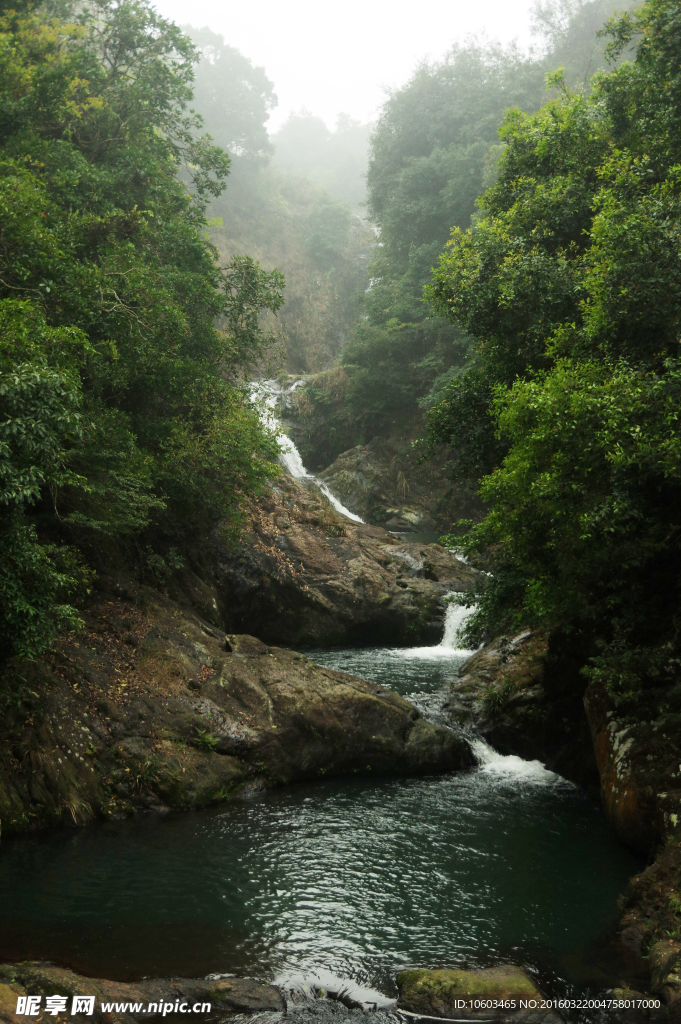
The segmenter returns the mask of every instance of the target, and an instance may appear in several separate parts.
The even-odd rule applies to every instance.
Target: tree
[[[228,153],[251,161],[266,158],[274,151],[266,130],[266,119],[278,103],[273,84],[267,77],[263,68],[256,67],[236,49],[226,44],[223,37],[206,28],[197,29],[187,25],[182,29],[192,41],[201,57],[194,70],[193,101],[214,141]]]
[[[283,280],[276,272],[266,273],[245,257],[223,270],[204,235],[206,201],[221,192],[229,167],[229,157],[200,132],[201,122],[190,110],[192,71],[197,55],[189,39],[140,0],[102,1],[84,7],[5,12],[0,17],[0,209],[2,213],[0,297],[9,325],[5,353],[11,369],[3,380],[5,481],[12,490],[5,502],[17,540],[3,568],[4,589],[16,606],[41,607],[37,628],[22,628],[20,614],[8,620],[5,649],[30,653],[49,640],[49,605],[75,585],[73,574],[56,577],[51,551],[73,564],[84,557],[95,563],[131,539],[163,549],[238,513],[240,495],[267,479],[276,445],[264,433],[238,381],[269,340],[259,317],[281,307]]]
[[[477,337],[480,363],[491,382],[490,421],[504,445],[480,487],[491,511],[463,542],[468,551],[492,550],[495,558],[494,579],[470,628],[471,638],[527,623],[565,632],[584,650],[585,672],[621,696],[672,685],[680,665],[676,623],[681,562],[681,438],[679,434],[681,283],[678,255],[681,232],[681,93],[681,13],[672,0],[647,0],[637,11],[609,22],[610,52],[615,59],[635,40],[637,58],[598,78],[589,98],[566,91],[536,115],[508,114],[503,132],[507,145],[498,182],[480,198],[481,217],[467,233],[455,233],[436,270],[431,295],[438,308]],[[433,417],[433,436],[464,445],[461,392],[449,392]]]

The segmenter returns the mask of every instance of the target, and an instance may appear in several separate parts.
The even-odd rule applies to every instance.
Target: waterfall
[[[260,405],[262,423],[271,431],[279,434],[280,453],[279,460],[285,469],[296,479],[314,484],[327,498],[338,513],[358,524],[365,521],[347,509],[331,491],[325,483],[307,471],[297,448],[291,439],[285,434],[281,433],[281,425],[275,413],[275,408],[278,402],[283,406],[286,401],[286,397],[302,384],[303,380],[298,380],[288,388],[283,388],[274,380],[254,382],[251,386],[251,398]]]
[[[481,737],[468,737],[473,753],[477,760],[480,773],[497,777],[500,781],[519,782],[529,784],[558,787],[564,789],[577,789],[575,785],[547,768],[538,760],[525,760],[516,755],[504,755],[495,750]]]
[[[410,659],[435,660],[451,658],[462,661],[474,654],[475,650],[466,649],[460,645],[460,633],[466,621],[475,611],[475,606],[467,607],[451,602],[447,602],[442,639],[439,644],[429,646],[397,649],[393,652],[396,656]],[[454,598],[455,594],[451,591],[445,598]]]
[[[459,644],[459,635],[465,623],[474,611],[474,607],[467,607],[451,602],[447,605],[445,617],[443,637],[439,646],[441,649],[453,649],[460,654],[473,652],[464,651]]]

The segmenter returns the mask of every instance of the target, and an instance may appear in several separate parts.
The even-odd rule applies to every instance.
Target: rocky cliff
[[[497,638],[479,651],[466,662],[458,678],[452,682],[447,711],[458,723],[471,727],[501,753],[539,760],[558,773],[588,788],[597,789],[599,778],[582,697],[583,681],[567,671],[562,651],[553,649],[546,634],[524,630],[514,636]]]
[[[96,595],[85,612],[87,626],[80,634],[63,637],[46,656],[31,664],[16,664],[5,676],[10,700],[0,721],[0,818],[4,834],[50,823],[83,823],[91,818],[128,815],[141,808],[159,811],[203,806],[226,799],[243,788],[358,773],[407,774],[448,771],[473,763],[468,745],[448,731],[426,723],[411,704],[397,695],[349,675],[324,669],[295,652],[271,647],[250,636],[229,635],[150,588],[112,587]]]
[[[267,642],[314,646],[354,642],[437,642],[442,636],[446,594],[473,588],[477,574],[438,545],[405,542],[383,529],[356,523],[336,514],[326,498],[315,487],[307,488],[284,473],[250,508],[242,537],[236,548],[217,532],[198,547],[194,573],[186,572],[168,584],[168,592],[179,600],[189,597],[200,614],[224,629],[250,632]]]

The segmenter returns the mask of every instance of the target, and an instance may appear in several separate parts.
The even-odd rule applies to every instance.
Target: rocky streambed
[[[669,1020],[681,1005],[678,884],[679,866],[675,723],[668,717],[641,720],[592,691],[585,705],[561,654],[529,630],[497,641],[467,660],[441,645],[447,594],[472,587],[476,574],[436,544],[426,545],[339,517],[318,492],[284,476],[251,505],[244,540],[236,550],[217,534],[198,543],[190,564],[157,586],[135,584],[125,575],[102,577],[87,609],[84,632],[62,638],[43,659],[8,670],[13,700],[0,725],[0,818],[5,839],[52,825],[68,827],[48,849],[42,836],[6,842],[0,864],[0,1017],[14,1021],[13,1000],[21,994],[73,994],[84,979],[107,1001],[153,1002],[210,991],[219,1014],[289,1011],[312,996],[341,995],[338,1013],[376,1006],[389,1020],[463,1013],[454,992],[532,992],[553,998],[605,992],[659,996]],[[601,786],[609,820],[638,854],[663,850],[649,867],[630,858],[587,793]],[[492,1019],[555,1020],[555,1008],[541,1007]],[[399,968],[430,963],[454,975],[407,974]],[[226,970],[274,981],[275,985],[217,977]],[[618,931],[615,900],[633,873]],[[83,832],[73,828],[99,819],[106,823]],[[279,645],[315,647],[309,656]],[[209,981],[185,979],[188,966]],[[176,810],[202,811],[195,817],[172,816]],[[142,972],[167,981],[140,982]]]

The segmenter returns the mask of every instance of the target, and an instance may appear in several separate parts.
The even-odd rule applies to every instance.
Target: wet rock
[[[648,853],[662,842],[681,837],[681,747],[678,742],[681,715],[665,712],[656,714],[651,708],[630,706],[625,703],[616,704],[603,688],[590,685],[585,694],[584,701],[600,776],[601,794],[606,813],[624,843],[640,853]]]
[[[622,915],[619,926],[619,937],[623,946],[635,954],[646,954],[655,943],[681,934],[681,844],[676,840],[670,840],[661,848],[652,864],[631,879],[622,902]]]
[[[398,974],[399,1008],[420,1015],[462,1020],[483,1020],[541,1022],[547,1024],[558,1024],[560,1018],[553,1010],[541,1008],[542,995],[536,985],[522,969],[514,966],[504,965],[496,967],[474,970],[408,970]]]
[[[383,524],[390,530],[423,532],[437,531],[439,522],[445,525],[454,519],[477,516],[483,510],[473,481],[453,486],[445,471],[445,460],[435,460],[426,465],[420,463],[410,437],[394,434],[387,437],[375,437],[368,444],[355,446],[339,455],[334,462],[321,472],[320,476],[348,508],[368,521]]]
[[[200,1016],[263,1012],[282,1012],[285,1008],[283,997],[273,986],[250,979],[228,978],[188,979],[184,978],[152,979],[129,983],[83,977],[71,971],[40,962],[0,965],[0,1020],[14,1024],[21,1019],[15,1016],[17,997],[23,995],[52,996],[56,994],[67,997],[67,1012],[46,1019],[61,1021],[72,1019],[72,1000],[75,995],[95,996],[93,1019],[112,1020],[148,1019],[163,1015],[163,1004],[187,1003],[192,1007],[198,1003],[210,1005],[210,1009]],[[102,1003],[141,1004],[139,1011],[103,1010]],[[88,1020],[85,1013],[74,1016],[76,1020]],[[150,1004],[161,1008],[149,1010]]]
[[[578,674],[576,679],[562,671],[565,662],[561,652],[552,653],[546,634],[523,630],[513,636],[497,638],[468,659],[462,668],[459,677],[450,684],[451,693],[447,712],[460,724],[472,727],[502,754],[514,754],[529,760],[538,759],[559,774],[588,787],[598,787],[598,776],[589,728],[582,701],[583,683]]]
[[[448,592],[470,590],[480,576],[438,545],[406,542],[375,526],[357,524],[336,514],[326,499],[315,489],[309,490],[286,475],[250,508],[247,542],[237,549],[228,547],[217,532],[206,546],[204,576],[212,579],[229,631],[253,633],[270,643],[317,646],[356,642],[436,643],[441,639]],[[282,529],[285,512],[288,524]]]
[[[652,991],[662,999],[668,1005],[678,1003],[681,999],[681,942],[669,939],[664,939],[657,942],[650,948],[649,957]]]
[[[469,767],[474,761],[467,742],[453,733],[425,722],[412,704],[396,694],[344,673],[321,668],[300,654],[267,645],[253,636],[223,633],[152,590],[137,595],[145,611],[137,611],[136,632],[141,641],[133,659],[118,631],[107,629],[110,601],[101,594],[87,611],[89,627],[74,644],[71,639],[28,667],[16,666],[26,676],[37,703],[30,718],[15,717],[0,730],[0,817],[5,834],[52,823],[80,825],[95,817],[120,817],[142,809],[157,811],[205,806],[227,799],[258,779],[264,786],[345,775],[434,773]],[[85,669],[94,661],[102,667],[96,683]]]

